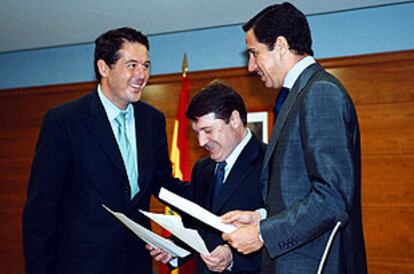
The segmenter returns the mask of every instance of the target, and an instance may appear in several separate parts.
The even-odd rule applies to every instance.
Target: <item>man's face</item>
[[[116,105],[121,109],[125,109],[129,103],[137,102],[140,98],[143,90],[149,78],[149,67],[150,63],[148,51],[144,45],[137,43],[124,42],[124,43],[118,53],[120,57],[115,64],[108,66],[103,60],[99,60],[98,63],[102,77],[102,85],[104,94]]]
[[[283,84],[283,80],[286,74],[283,72],[281,58],[276,46],[275,46],[273,50],[269,50],[267,45],[262,43],[258,42],[254,33],[253,29],[246,32],[246,45],[249,56],[248,70],[251,72],[256,72],[261,78],[267,88],[272,88],[279,89]]]
[[[210,113],[205,115],[198,118],[197,121],[192,121],[192,129],[196,134],[198,139],[199,145],[208,151],[211,159],[217,162],[220,162],[225,160],[237,145],[239,141],[237,136],[237,132],[235,127],[231,120],[226,124],[224,120],[220,119],[216,119],[214,113]]]

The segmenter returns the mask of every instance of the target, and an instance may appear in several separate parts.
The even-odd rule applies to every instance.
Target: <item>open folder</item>
[[[159,248],[164,250],[173,256],[182,258],[190,255],[190,252],[178,246],[164,238],[156,234],[142,226],[136,223],[121,213],[113,211],[104,205],[102,205],[106,210],[112,214],[121,222],[126,226],[145,242],[154,247]]]
[[[230,233],[237,229],[234,225],[224,224],[218,216],[203,208],[197,204],[186,199],[162,187],[159,194],[159,198],[164,201],[186,213],[206,224],[211,226],[222,232]]]

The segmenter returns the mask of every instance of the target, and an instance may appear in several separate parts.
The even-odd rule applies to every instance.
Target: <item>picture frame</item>
[[[258,139],[267,144],[269,136],[268,137],[269,127],[269,117],[268,112],[264,111],[260,111],[262,112],[249,112],[247,115],[247,126],[255,135]]]

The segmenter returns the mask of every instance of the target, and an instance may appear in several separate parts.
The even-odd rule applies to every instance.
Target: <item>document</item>
[[[197,231],[193,229],[185,228],[183,224],[182,220],[180,216],[160,214],[147,212],[140,209],[141,214],[142,213],[155,222],[170,232],[182,241],[201,254],[206,255],[210,254],[203,240]]]
[[[233,232],[236,228],[234,225],[224,224],[218,216],[203,208],[197,204],[186,199],[162,187],[159,194],[160,199],[174,206],[179,209],[204,223],[213,227],[222,232],[229,233]]]
[[[174,257],[178,257],[182,258],[190,255],[190,252],[178,246],[164,238],[156,234],[142,226],[133,221],[124,215],[124,214],[113,211],[104,205],[102,205],[105,209],[113,215],[121,222],[126,226],[145,242],[154,247],[162,249],[170,254]]]

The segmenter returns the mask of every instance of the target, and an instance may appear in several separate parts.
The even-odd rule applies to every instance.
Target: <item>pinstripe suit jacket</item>
[[[345,214],[350,218],[336,236],[327,259],[324,273],[366,273],[365,251],[361,220],[360,173],[360,141],[358,121],[354,106],[344,87],[317,63],[304,70],[293,86],[276,120],[266,152],[261,176],[262,192],[268,211],[268,218],[260,223],[260,228],[265,246],[262,273],[316,273],[324,249],[334,225]]]

